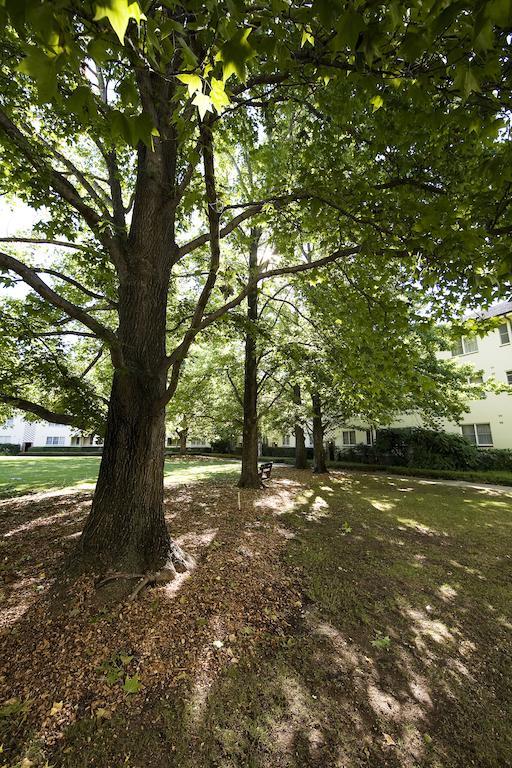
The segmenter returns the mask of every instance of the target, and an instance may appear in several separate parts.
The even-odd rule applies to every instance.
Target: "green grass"
[[[336,469],[346,469],[364,472],[380,472],[393,475],[439,479],[455,480],[496,485],[512,486],[512,472],[506,471],[451,470],[418,468],[397,466],[389,466],[374,464],[363,464],[359,462],[337,461],[328,461],[328,467]],[[261,460],[294,465],[294,457],[275,457],[262,457]]]
[[[294,534],[283,554],[283,566],[302,587],[304,609],[273,638],[262,638],[255,655],[242,657],[238,666],[224,668],[209,691],[202,718],[191,727],[186,691],[154,705],[159,729],[138,729],[121,717],[99,728],[93,723],[80,723],[68,733],[69,766],[89,764],[75,761],[86,743],[95,743],[97,766],[112,764],[111,745],[121,742],[136,766],[143,766],[146,754],[164,754],[159,765],[175,768],[254,768],[320,766],[420,768],[492,768],[509,765],[512,741],[512,688],[507,668],[512,650],[509,570],[512,535],[512,497],[511,493],[423,484],[417,480],[333,473],[329,476],[311,477],[296,498],[295,507],[277,519]]]
[[[0,499],[25,493],[67,488],[90,490],[94,489],[99,469],[100,457],[87,457],[58,456],[54,457],[0,457]],[[235,474],[239,464],[228,460],[187,461],[166,459],[165,467],[166,477],[174,483],[186,483]]]
[[[257,536],[277,525],[288,534],[270,572],[283,574],[280,590],[290,584],[288,612],[283,611],[282,593],[268,592],[266,612],[279,600],[280,614],[270,630],[252,629],[251,644],[236,640],[237,665],[212,659],[208,687],[200,714],[192,718],[191,705],[204,671],[201,665],[170,689],[154,686],[141,712],[120,708],[109,721],[98,721],[85,714],[69,727],[49,762],[57,768],[111,768],[117,766],[168,768],[334,768],[341,765],[351,768],[493,768],[509,765],[512,748],[510,549],[512,538],[512,493],[502,490],[468,488],[425,483],[421,479],[341,472],[320,477],[281,468],[265,492],[242,495],[242,508],[248,517],[232,535],[214,541],[179,598],[187,601],[191,584],[195,584],[194,617],[219,629],[237,615],[237,601],[260,573],[240,552],[240,545],[259,547]],[[184,528],[198,534],[220,524],[204,499],[226,496],[219,508],[229,526],[237,525],[236,500],[231,478],[238,464],[214,461],[172,462],[173,481],[201,484]],[[262,517],[259,501],[272,500],[277,517]],[[243,569],[242,591],[230,591],[236,567]],[[187,666],[192,637],[181,644],[183,666]],[[204,576],[210,558],[215,558],[214,582]],[[253,603],[238,619],[240,625],[252,621]],[[203,602],[219,584],[206,613]],[[262,578],[261,591],[266,594],[271,581]]]

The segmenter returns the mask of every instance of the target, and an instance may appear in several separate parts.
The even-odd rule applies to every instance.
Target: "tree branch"
[[[45,420],[61,424],[72,426],[79,426],[80,422],[78,418],[71,415],[56,413],[40,405],[21,398],[0,393],[0,402],[10,405],[23,411],[29,412],[34,414]]]
[[[90,249],[86,246],[75,243],[53,239],[43,239],[24,237],[6,237],[0,238],[0,242],[11,243],[25,243],[45,245],[52,245],[74,249],[89,252]]]
[[[270,270],[261,273],[253,280],[248,282],[244,288],[236,297],[205,317],[200,325],[199,330],[203,330],[231,309],[239,305],[246,297],[249,290],[254,285],[264,280],[282,275],[295,274],[325,266],[343,258],[359,253],[361,250],[361,246],[355,246],[351,248],[340,249],[325,257],[309,262]]]
[[[49,287],[38,275],[35,271],[10,255],[0,252],[0,266],[19,275],[34,291],[44,299],[90,329],[98,337],[107,342],[111,350],[113,364],[118,367],[123,364],[120,345],[115,333],[81,308],[66,299]]]
[[[0,109],[0,131],[4,133],[17,148],[29,163],[57,194],[64,201],[77,211],[110,255],[118,270],[125,271],[125,261],[119,242],[111,235],[109,231],[101,226],[104,221],[104,216],[86,203],[74,185],[61,173],[50,165],[45,157],[44,146],[38,146],[30,141],[27,137],[12,121],[4,111]],[[112,221],[107,211],[108,221]],[[80,175],[71,163],[70,165]]]

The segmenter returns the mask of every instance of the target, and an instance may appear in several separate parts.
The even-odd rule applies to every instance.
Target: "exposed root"
[[[164,584],[173,580],[176,576],[178,572],[183,572],[192,569],[195,565],[195,559],[184,551],[177,543],[171,541],[168,557],[164,567],[157,571],[145,574],[117,572],[109,574],[96,585],[99,588],[114,580],[126,579],[138,579],[140,580],[136,586],[127,598],[128,602],[135,600],[143,589],[149,585],[154,584]]]

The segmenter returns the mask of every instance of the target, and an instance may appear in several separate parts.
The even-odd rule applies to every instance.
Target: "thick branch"
[[[7,404],[26,412],[29,412],[45,420],[56,423],[72,426],[80,426],[79,419],[71,415],[58,413],[52,411],[40,405],[21,398],[0,393],[0,402]]]
[[[235,217],[219,230],[219,238],[221,239],[225,237],[235,230],[238,226],[246,220],[260,213],[263,207],[264,203],[260,203],[250,207]],[[179,248],[178,256],[178,260],[210,241],[210,232],[199,235]]]

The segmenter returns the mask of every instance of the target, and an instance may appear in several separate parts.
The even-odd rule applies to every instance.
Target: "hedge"
[[[0,443],[0,455],[14,455],[18,454],[20,450],[20,444]]]
[[[399,428],[377,430],[376,441],[373,446],[359,445],[338,455],[339,460],[387,467],[394,466],[441,470],[480,471],[499,471],[512,472],[512,451],[504,449],[481,449],[460,435],[421,428]]]
[[[61,455],[66,454],[101,455],[103,447],[98,445],[96,446],[34,446],[28,449],[27,453],[33,455]]]

